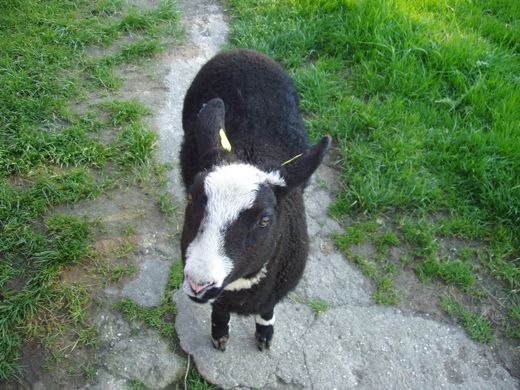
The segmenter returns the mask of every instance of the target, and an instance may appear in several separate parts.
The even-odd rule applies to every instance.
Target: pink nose
[[[201,285],[194,283],[190,277],[186,275],[186,277],[190,286],[195,293],[197,294],[201,291],[210,286],[214,284],[216,282],[208,282],[204,284]]]

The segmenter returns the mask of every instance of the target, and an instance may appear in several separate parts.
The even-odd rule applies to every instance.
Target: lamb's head
[[[198,148],[201,161],[209,161],[208,156],[224,156],[208,169],[200,172],[188,190],[188,198],[181,244],[183,260],[185,264],[183,290],[196,302],[206,302],[215,298],[224,290],[231,290],[248,287],[260,280],[265,272],[265,264],[275,253],[285,221],[280,219],[279,208],[280,204],[291,190],[303,184],[319,165],[330,143],[330,137],[324,137],[320,143],[305,152],[296,160],[272,170],[266,171],[247,163],[241,162],[234,158],[228,140],[222,140],[224,105],[220,99],[213,99],[205,105],[198,117],[200,132],[197,136]]]

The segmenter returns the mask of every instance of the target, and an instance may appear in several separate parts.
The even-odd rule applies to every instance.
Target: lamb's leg
[[[226,307],[217,303],[213,303],[212,308],[211,321],[212,319],[212,329],[211,331],[213,344],[215,348],[221,351],[225,351],[227,342],[229,338],[229,328],[228,324],[230,319],[230,313]]]
[[[264,313],[256,316],[256,331],[255,335],[256,343],[260,351],[270,348],[272,339],[274,332],[274,321],[275,323],[274,307],[269,311]]]

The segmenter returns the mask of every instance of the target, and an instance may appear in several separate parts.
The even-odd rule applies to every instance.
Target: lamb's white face
[[[203,185],[203,194],[196,199],[197,194],[191,194],[193,205],[187,207],[202,207],[200,224],[193,240],[188,244],[185,255],[185,277],[183,288],[188,295],[199,298],[204,297],[205,292],[212,288],[222,289],[225,279],[233,271],[234,261],[225,254],[225,235],[227,230],[237,219],[242,212],[251,208],[257,199],[260,187],[266,185],[285,186],[285,182],[278,171],[272,172],[264,172],[251,165],[242,163],[235,163],[217,167],[204,178]]]

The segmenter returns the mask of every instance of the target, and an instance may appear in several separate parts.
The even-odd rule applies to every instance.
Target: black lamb
[[[311,146],[299,109],[299,100],[292,81],[279,64],[263,54],[250,50],[241,49],[222,52],[205,64],[194,79],[184,99],[183,118],[184,138],[180,154],[183,181],[187,192],[187,203],[181,246],[184,265],[184,290],[192,300],[200,303],[212,302],[212,335],[214,347],[224,352],[228,340],[230,311],[241,315],[256,314],[256,342],[260,350],[270,347],[274,327],[274,307],[298,282],[303,272],[308,252],[308,239],[303,198],[303,190],[309,178],[319,165],[330,144],[331,138],[327,135],[315,146]]]

